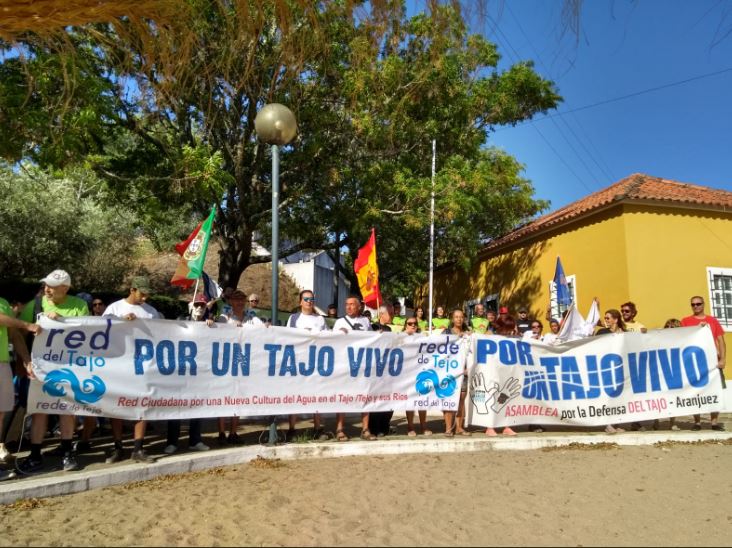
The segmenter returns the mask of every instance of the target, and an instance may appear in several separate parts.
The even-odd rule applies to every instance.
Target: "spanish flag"
[[[211,212],[207,219],[198,225],[196,228],[186,240],[176,245],[176,249],[181,256],[178,266],[171,281],[171,285],[176,285],[186,288],[190,288],[203,273],[203,266],[207,251],[215,214],[215,208],[212,208]]]
[[[365,305],[376,309],[383,301],[380,292],[378,280],[379,274],[376,257],[375,229],[372,228],[371,236],[368,241],[363,247],[359,249],[358,255],[354,263],[354,270],[358,280],[361,294]]]

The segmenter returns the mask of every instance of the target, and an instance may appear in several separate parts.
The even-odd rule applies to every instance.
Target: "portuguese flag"
[[[206,220],[200,223],[186,240],[176,245],[176,249],[181,256],[179,263],[171,281],[171,285],[177,285],[183,288],[189,288],[194,284],[196,280],[202,276],[203,268],[213,224],[215,213],[215,206]]]
[[[372,228],[371,235],[368,241],[363,247],[359,249],[358,255],[354,263],[354,270],[357,277],[364,304],[372,308],[377,308],[383,301],[380,292],[378,280],[379,274],[376,257],[375,229]]]

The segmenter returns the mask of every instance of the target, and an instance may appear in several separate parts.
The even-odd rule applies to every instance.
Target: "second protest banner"
[[[720,411],[723,407],[722,377],[719,370],[716,349],[709,328],[699,327],[597,336],[557,346],[495,336],[478,336],[475,341],[474,362],[470,369],[468,420],[472,424],[488,427],[497,427],[527,424],[595,426]]]

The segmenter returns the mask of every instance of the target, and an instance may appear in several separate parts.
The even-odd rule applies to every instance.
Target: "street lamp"
[[[259,112],[254,121],[256,130],[259,140],[271,145],[272,153],[272,240],[271,249],[272,271],[272,325],[276,327],[278,318],[278,227],[279,185],[279,147],[287,144],[295,137],[297,130],[297,123],[294,115],[286,106],[276,103],[265,105]],[[277,443],[276,417],[272,417],[272,421],[269,428],[269,434],[268,445],[272,446]]]
[[[271,145],[272,151],[272,241],[271,248],[272,270],[272,325],[277,325],[278,311],[278,218],[279,192],[279,147],[288,143],[295,137],[297,130],[297,123],[294,115],[285,105],[273,103],[265,106],[259,111],[255,119],[255,127],[259,140]]]

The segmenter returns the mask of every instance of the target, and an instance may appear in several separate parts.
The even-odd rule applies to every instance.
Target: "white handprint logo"
[[[487,386],[484,377],[482,373],[477,373],[471,378],[470,394],[471,400],[476,410],[480,414],[489,414],[491,410],[497,414],[505,408],[509,401],[515,398],[520,394],[521,388],[520,381],[514,377],[508,378],[502,387],[495,381],[491,386]]]

